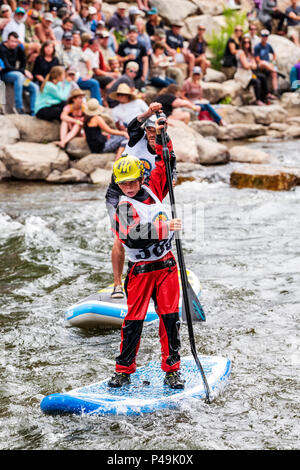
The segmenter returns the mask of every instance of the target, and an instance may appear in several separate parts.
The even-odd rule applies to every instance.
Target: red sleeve
[[[160,143],[156,143],[155,148],[157,157],[156,164],[155,168],[152,170],[148,184],[150,188],[159,199],[161,202],[165,198],[168,193],[168,186],[166,169],[163,157],[163,148]],[[172,142],[169,138],[167,145],[169,151],[170,157],[173,153],[173,147]]]
[[[106,65],[104,59],[103,53],[99,50],[99,68],[104,71],[106,71]]]

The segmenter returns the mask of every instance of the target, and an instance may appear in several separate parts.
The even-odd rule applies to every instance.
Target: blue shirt
[[[269,62],[271,61],[270,58],[269,54],[274,54],[274,51],[271,45],[268,42],[265,46],[261,43],[260,43],[256,45],[254,49],[254,56],[257,57],[259,56],[261,60]]]
[[[300,21],[292,19],[287,16],[292,12],[296,14],[294,15],[300,16],[300,6],[296,6],[296,8],[294,8],[291,6],[287,8],[285,13],[287,18],[287,22],[288,26],[297,26],[300,22]]]

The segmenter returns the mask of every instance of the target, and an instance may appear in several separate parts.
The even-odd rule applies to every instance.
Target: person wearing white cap
[[[11,7],[7,4],[2,4],[0,10],[1,17],[0,20],[0,34],[7,24],[10,22],[11,18],[11,11],[12,13]]]
[[[41,43],[43,43],[48,40],[56,42],[56,39],[54,33],[52,29],[52,24],[54,19],[52,14],[50,13],[45,13],[41,19],[41,21],[35,28],[35,32]]]
[[[261,38],[261,42],[255,46],[254,51],[254,56],[256,61],[258,65],[259,70],[267,75],[271,75],[273,94],[268,94],[267,98],[274,99],[277,97],[273,95],[278,95],[278,73],[276,65],[276,54],[272,46],[268,42],[269,32],[266,28],[260,32]]]

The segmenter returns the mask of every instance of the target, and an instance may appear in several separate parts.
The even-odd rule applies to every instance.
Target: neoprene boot
[[[174,372],[167,372],[164,380],[164,384],[169,386],[170,388],[175,389],[184,389],[184,380],[181,376],[180,372],[176,371]]]
[[[108,385],[109,387],[116,388],[122,387],[123,385],[130,384],[131,380],[130,379],[130,375],[125,373],[120,373],[116,372],[113,377],[109,380]]]

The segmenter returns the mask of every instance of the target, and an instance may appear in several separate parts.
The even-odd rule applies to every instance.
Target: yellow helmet
[[[144,175],[144,165],[137,157],[129,155],[125,155],[120,158],[114,163],[113,170],[114,179],[117,184],[129,181],[133,181],[140,178]]]

